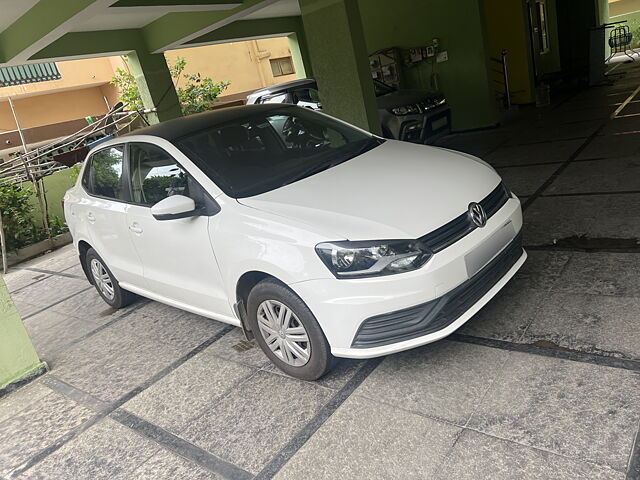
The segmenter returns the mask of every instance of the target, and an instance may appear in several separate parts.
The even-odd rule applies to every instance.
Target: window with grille
[[[270,59],[271,68],[274,77],[292,74],[295,73],[291,57],[282,57],[284,58]]]

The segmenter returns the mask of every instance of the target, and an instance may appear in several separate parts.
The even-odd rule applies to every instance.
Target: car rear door
[[[103,259],[118,281],[135,285],[143,285],[142,266],[131,240],[126,217],[130,192],[128,181],[124,173],[124,145],[113,145],[101,149],[91,155],[83,173],[82,186],[88,195],[75,208],[80,221],[86,223],[92,246]]]
[[[171,155],[157,145],[142,143],[129,143],[128,158],[128,169],[132,191],[132,203],[127,211],[127,224],[133,242],[142,261],[145,281],[150,292],[188,307],[210,313],[233,316],[232,308],[225,293],[219,270],[209,237],[210,214],[214,213],[211,206],[215,204],[202,188]],[[151,206],[169,196],[178,194],[193,198],[197,208],[201,207],[206,211],[201,215],[187,218],[168,220],[156,220],[151,213]]]

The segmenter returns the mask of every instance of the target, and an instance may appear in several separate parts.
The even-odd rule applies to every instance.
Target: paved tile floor
[[[493,164],[523,201],[525,210],[524,236],[531,257],[514,280],[460,331],[444,341],[390,357],[367,361],[342,361],[334,373],[313,384],[292,379],[274,369],[255,345],[244,341],[239,330],[144,299],[119,312],[108,308],[84,279],[71,246],[13,268],[5,278],[40,355],[51,367],[50,373],[0,399],[0,477],[68,479],[358,478],[521,479],[640,479],[639,423],[640,419],[640,218],[640,95],[634,96],[640,83],[640,71],[628,68],[614,85],[564,96],[547,109],[524,109],[515,121],[500,129],[446,136],[440,145],[477,154]]]

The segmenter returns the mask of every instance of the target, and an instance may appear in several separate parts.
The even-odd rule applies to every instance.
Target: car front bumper
[[[486,227],[476,229],[446,249],[434,255],[424,267],[413,272],[383,277],[348,280],[328,279],[304,281],[291,285],[314,313],[328,340],[333,356],[350,358],[370,358],[395,353],[439,340],[453,333],[483,307],[515,274],[525,261],[526,255],[519,242],[522,220],[522,216],[519,199],[511,198],[487,223]],[[476,262],[479,255],[483,263]]]

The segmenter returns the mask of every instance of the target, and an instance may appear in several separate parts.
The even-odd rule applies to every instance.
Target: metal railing
[[[498,84],[499,87],[502,91],[501,96],[505,109],[510,110],[512,105],[511,100],[511,95],[509,81],[509,75],[507,59],[507,50],[503,49],[501,52],[501,57],[500,59],[492,57],[490,59],[495,67],[499,65],[500,71],[492,67],[491,71],[500,75],[499,79],[494,78],[493,81]]]

